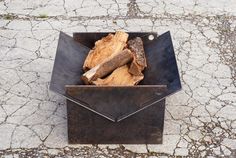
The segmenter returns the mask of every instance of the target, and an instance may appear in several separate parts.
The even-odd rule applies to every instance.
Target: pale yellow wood
[[[127,45],[126,43],[128,39],[128,34],[124,32],[120,31],[118,31],[114,34],[116,35],[110,34],[95,43],[95,47],[91,50],[85,60],[83,67],[84,70],[87,71],[92,68],[101,63],[109,57],[118,53],[123,50],[126,46]]]
[[[138,84],[144,77],[143,74],[142,74],[138,76],[133,75],[128,72],[129,68],[128,65],[123,65],[125,66],[120,67],[115,70],[107,77],[103,79],[99,79],[99,78],[95,81],[91,82],[94,84],[99,86],[100,85],[128,85],[126,86],[134,85]]]

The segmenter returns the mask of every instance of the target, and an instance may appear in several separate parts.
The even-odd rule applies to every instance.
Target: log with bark
[[[126,43],[128,39],[128,34],[124,32],[120,31],[117,31],[114,36],[112,33],[105,37],[100,40],[96,41],[95,46],[89,53],[85,60],[83,67],[84,71],[87,71],[92,68],[101,63],[109,57],[118,53],[123,50],[126,46],[127,45]]]
[[[128,63],[133,59],[133,55],[129,49],[126,49],[115,55],[113,56],[111,56],[104,61],[100,64],[99,64],[91,69],[85,73],[83,74],[81,79],[87,84],[88,84],[97,79],[97,78],[101,78],[107,75],[117,68],[122,66]]]
[[[143,70],[144,70],[145,67],[147,67],[146,59],[142,40],[140,37],[137,37],[133,39],[128,41],[128,47],[134,54],[134,58],[130,66],[129,71],[131,74],[136,75],[141,75]]]

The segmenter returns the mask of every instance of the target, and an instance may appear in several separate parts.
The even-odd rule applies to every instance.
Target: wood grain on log
[[[130,67],[129,72],[134,75],[141,75],[143,70],[144,70],[145,67],[147,67],[146,59],[144,50],[143,45],[142,39],[139,37],[134,38],[133,40],[129,40],[128,43],[128,47],[134,54],[134,59],[131,64]]]
[[[92,68],[101,63],[109,57],[118,53],[124,49],[125,46],[126,48],[126,43],[128,38],[128,34],[124,32],[120,31],[118,31],[114,34],[116,35],[110,34],[95,43],[95,47],[91,50],[85,60],[83,67],[84,71],[87,71]]]
[[[111,56],[104,61],[100,64],[94,67],[82,75],[82,80],[87,84],[91,83],[91,81],[93,81],[97,79],[97,78],[101,78],[107,75],[117,68],[122,66],[128,63],[133,59],[133,55],[129,49],[126,49],[115,55],[113,56]]]
[[[99,86],[100,85],[122,85],[129,86],[138,84],[144,77],[143,74],[139,75],[140,76],[133,75],[128,72],[129,68],[128,65],[123,65],[125,66],[120,67],[115,70],[107,77],[103,79],[98,78],[97,80],[92,82],[94,84]]]

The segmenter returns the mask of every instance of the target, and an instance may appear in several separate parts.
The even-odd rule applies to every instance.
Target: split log
[[[107,77],[103,79],[98,78],[97,80],[92,82],[94,84],[98,86],[105,85],[109,85],[109,86],[113,85],[117,85],[130,86],[136,85],[144,78],[143,74],[138,76],[130,74],[128,71],[129,71],[129,69],[128,65],[123,65],[125,66],[120,67],[115,70]]]
[[[139,37],[134,38],[133,40],[129,40],[128,43],[128,47],[134,54],[134,59],[131,64],[130,67],[129,72],[134,75],[141,75],[143,70],[144,70],[145,67],[147,67],[146,59],[144,50],[143,45],[142,39]]]
[[[101,78],[104,77],[110,73],[117,68],[122,66],[128,63],[133,59],[133,55],[129,49],[126,49],[113,56],[111,56],[108,58],[102,63],[94,67],[82,75],[82,80],[87,84],[91,83],[91,81],[93,81],[97,79],[97,78]]]
[[[103,62],[105,60],[112,55],[114,55],[118,53],[123,50],[126,46],[126,43],[128,39],[128,34],[124,32],[120,31],[117,31],[114,36],[112,33],[105,37],[100,40],[96,41],[95,46],[89,53],[85,60],[83,67],[84,71],[87,71],[92,68]]]

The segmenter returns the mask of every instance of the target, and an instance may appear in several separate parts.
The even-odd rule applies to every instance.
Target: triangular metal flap
[[[177,64],[176,59],[172,42],[170,33],[169,31],[154,39],[152,42],[146,42],[144,45],[147,61],[148,66],[147,67],[144,71],[144,80],[139,84],[148,85],[167,85],[168,89],[166,92],[166,96],[176,92],[180,90],[181,89],[181,85]]]
[[[83,45],[75,41],[74,40],[73,38],[62,32],[60,32],[58,44],[56,54],[50,85],[50,90],[51,90],[62,95],[65,95],[65,85],[72,84],[79,85],[83,84],[80,78],[83,73],[82,66],[85,59],[90,49]]]
[[[153,103],[158,101],[163,98],[166,87],[165,85],[155,85],[147,86],[149,85],[131,86],[101,86],[71,85],[67,85],[66,88],[67,97],[76,102],[80,102],[87,107],[96,111],[97,112],[102,114],[108,117],[113,119],[113,121],[119,121],[126,117],[135,113],[145,108]]]

